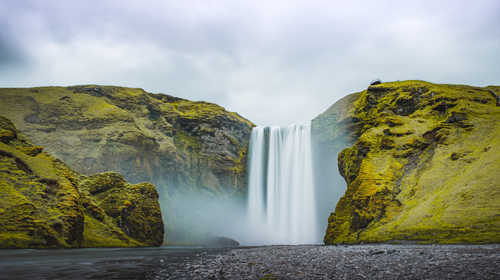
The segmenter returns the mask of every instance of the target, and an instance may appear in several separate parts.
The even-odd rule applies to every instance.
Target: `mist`
[[[348,147],[348,143],[343,143],[334,149],[323,146],[316,142],[313,146],[313,160],[315,185],[316,191],[315,190],[316,209],[319,228],[318,233],[319,234],[318,238],[322,240],[328,225],[328,218],[332,212],[334,212],[337,203],[344,194],[347,187],[347,184],[345,180],[341,175],[338,168],[338,163],[337,156],[342,150],[344,148]]]
[[[248,179],[248,191],[244,194],[227,194],[217,195],[192,186],[191,191],[177,190],[161,196],[160,202],[162,206],[166,228],[166,245],[192,245],[209,246],[216,245],[214,240],[224,238],[234,240],[243,245],[314,244],[321,243],[327,226],[330,213],[334,211],[336,204],[345,192],[346,182],[339,172],[337,160],[338,154],[351,143],[344,128],[337,126],[337,122],[326,112],[314,120],[312,124],[283,127],[257,127],[253,129],[249,147],[249,155],[247,165]]]
[[[213,244],[215,239],[220,238],[228,238],[236,241],[242,244],[249,244],[253,237],[253,232],[247,223],[246,200],[240,196],[218,196],[202,191],[176,191],[169,195],[160,195],[160,204],[162,208],[164,222],[166,226],[165,244],[173,245],[210,246],[218,244]]]

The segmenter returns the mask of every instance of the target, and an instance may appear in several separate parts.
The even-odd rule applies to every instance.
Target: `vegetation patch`
[[[0,131],[10,131],[11,137],[2,138],[0,144],[0,248],[57,248],[80,247],[100,247],[159,246],[163,240],[163,224],[156,190],[154,186],[148,183],[130,185],[117,173],[105,173],[87,177],[74,172],[61,161],[45,153],[42,147],[33,145],[22,136],[8,119],[0,116]],[[111,199],[116,203],[108,203]]]

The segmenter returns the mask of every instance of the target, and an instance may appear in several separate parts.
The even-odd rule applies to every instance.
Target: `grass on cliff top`
[[[200,101],[191,101],[174,97],[171,101],[163,101],[152,97],[152,95],[139,88],[132,88],[109,86],[87,85],[80,86],[62,87],[10,88],[0,88],[0,95],[33,98],[39,103],[43,105],[54,105],[62,110],[66,110],[68,114],[73,113],[77,109],[81,111],[84,117],[91,119],[96,118],[122,118],[126,119],[129,113],[116,105],[115,102],[138,105],[143,103],[145,98],[152,104],[158,105],[162,112],[160,113],[175,113],[184,118],[191,119],[202,119],[211,120],[216,117],[225,115],[234,120],[248,124],[250,126],[254,126],[254,124],[234,112],[227,111],[221,106],[211,103]],[[95,88],[99,90],[96,94],[90,91]],[[147,110],[139,113],[145,114]],[[92,95],[97,94],[101,96]]]
[[[429,82],[414,80],[389,82],[370,86],[367,90],[360,93],[360,97],[354,102],[355,112],[352,114],[363,121],[364,125],[364,129],[368,129],[375,124],[394,118],[404,122],[406,118],[420,118],[428,120],[431,118],[437,121],[442,121],[444,117],[449,117],[449,114],[443,114],[436,110],[435,106],[441,104],[446,107],[451,103],[458,103],[459,107],[449,110],[453,107],[446,108],[446,112],[452,112],[469,111],[469,105],[473,103],[474,113],[483,114],[491,111],[491,106],[475,106],[479,103],[487,105],[495,105],[496,101],[494,96],[488,91],[493,87],[477,87],[465,85],[441,84],[434,84]],[[407,115],[397,115],[392,111],[413,102],[417,103],[416,110]]]
[[[225,108],[220,106],[216,104],[200,101],[179,100],[161,106],[167,110],[172,110],[180,115],[181,117],[189,119],[202,119],[211,120],[219,116],[227,115],[228,117],[233,119],[247,124],[250,126],[254,126],[254,124],[242,117],[238,114],[234,112],[230,112],[225,110]]]
[[[83,93],[75,93],[70,88],[62,87],[40,87],[38,88],[6,88],[0,89],[0,95],[18,98],[33,98],[38,103],[39,109],[44,110],[45,105],[49,107],[51,111],[59,112],[59,117],[74,117],[81,121],[85,119],[128,119],[128,113],[124,110],[111,103],[107,98],[94,96]],[[0,104],[0,106],[10,106],[8,99],[4,104]],[[33,112],[28,111],[32,108],[26,108],[25,116]],[[6,108],[5,111],[11,110]],[[12,102],[16,102],[14,99]],[[41,113],[46,113],[42,111]]]

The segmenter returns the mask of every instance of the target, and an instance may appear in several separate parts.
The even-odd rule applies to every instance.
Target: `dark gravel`
[[[0,279],[230,279],[458,279],[500,279],[500,245],[381,245],[333,246],[277,246],[217,249],[185,248],[111,249],[43,250],[0,250]]]

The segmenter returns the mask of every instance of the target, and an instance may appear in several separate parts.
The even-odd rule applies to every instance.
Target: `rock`
[[[42,147],[32,145],[15,127],[8,119],[0,116],[0,134],[10,136],[1,138],[0,149],[0,248],[52,248],[155,246],[161,245],[163,238],[163,226],[157,193],[154,186],[148,183],[130,185],[120,175],[113,173],[105,173],[86,177],[73,171],[61,161],[42,151]]]
[[[158,200],[158,194],[154,186],[149,183],[144,183],[133,185],[127,183],[119,174],[111,172],[107,172],[94,175],[82,180],[78,187],[81,192],[89,197],[88,203],[92,208],[96,204],[110,218],[106,219],[100,219],[96,217],[93,210],[87,210],[88,216],[101,220],[103,224],[109,227],[117,227],[130,238],[148,246],[160,246],[163,242],[164,231],[162,217]],[[95,234],[91,234],[89,229],[84,236],[89,240],[84,240],[89,246],[106,247],[107,241],[102,242],[98,239],[92,239]]]
[[[151,182],[158,188],[161,201],[165,201],[164,215],[172,227],[177,223],[181,224],[181,213],[177,213],[171,202],[171,197],[180,192],[189,192],[212,197],[237,197],[241,199],[246,194],[246,162],[249,138],[253,124],[235,113],[226,111],[223,107],[205,102],[195,102],[162,94],[152,94],[140,89],[106,86],[87,85],[70,87],[42,87],[34,89],[0,89],[0,112],[13,121],[20,130],[36,144],[44,147],[45,151],[61,159],[77,172],[86,175],[109,171],[116,171],[123,175],[126,180],[132,183]],[[0,134],[0,138],[12,136]]]
[[[345,149],[338,155],[338,163],[340,172],[348,184],[346,191],[331,215],[324,240],[326,244],[346,243],[389,242],[393,240],[403,240],[417,242],[458,243],[499,243],[500,215],[500,194],[498,188],[500,161],[500,111],[490,91],[499,87],[483,88],[459,85],[441,85],[418,81],[403,81],[370,86],[367,90],[357,94],[357,98],[345,106],[351,108],[343,118],[357,119],[359,125],[353,127],[349,135],[356,135],[352,146]]]
[[[384,254],[387,252],[383,250],[370,250],[369,254],[372,255],[377,255]]]
[[[240,246],[240,243],[237,241],[227,237],[223,237],[222,236],[218,237],[213,237],[208,239],[202,244],[203,246],[212,247],[236,247]]]
[[[495,88],[490,86],[491,88],[492,89],[489,89],[490,94],[496,99],[496,106],[500,106],[500,95],[496,94],[496,93],[492,88]],[[497,91],[498,89],[500,87],[497,87]]]
[[[8,119],[0,116],[0,134],[5,136],[1,138],[0,149],[0,248],[43,248],[78,247],[83,240],[83,217],[78,191],[73,184],[76,175],[62,164],[50,156],[44,153],[35,153],[27,152],[34,148],[16,129]]]
[[[394,111],[397,115],[403,116],[407,116],[413,113],[417,109],[418,101],[418,97],[414,96],[410,97],[412,98],[401,98],[396,100],[396,105]]]

